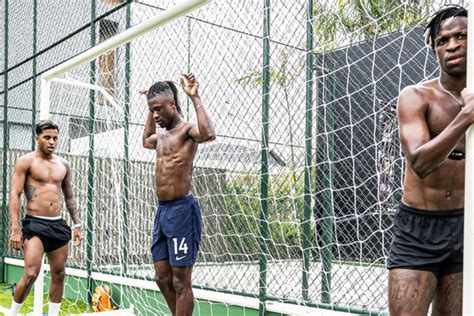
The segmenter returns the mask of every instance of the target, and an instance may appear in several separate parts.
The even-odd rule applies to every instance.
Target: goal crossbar
[[[99,91],[117,110],[118,106],[110,95],[103,89],[95,85],[89,85],[82,83],[79,85],[75,81],[58,79],[57,77],[65,73],[78,65],[86,63],[98,57],[104,53],[124,44],[128,43],[134,39],[143,35],[181,16],[183,16],[211,2],[211,0],[183,0],[175,5],[161,12],[148,20],[128,29],[105,41],[64,62],[49,70],[41,76],[40,109],[40,119],[45,119],[49,118],[50,106],[50,92],[51,82],[63,84],[76,85],[87,88]],[[42,267],[34,288],[34,315],[42,315],[43,301],[44,271]]]
[[[90,61],[98,57],[104,53],[128,42],[155,29],[159,26],[163,25],[179,17],[189,13],[203,6],[212,0],[183,0],[174,6],[169,8],[146,21],[136,25],[109,39],[60,64],[44,73],[41,77],[40,115],[40,119],[46,119],[49,115],[49,90],[50,86],[49,81],[63,74],[76,66]]]

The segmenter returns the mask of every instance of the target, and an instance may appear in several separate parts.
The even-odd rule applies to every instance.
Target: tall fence
[[[225,1],[213,2],[198,11],[105,54],[96,61],[73,70],[65,77],[100,85],[114,96],[127,115],[119,116],[101,95],[71,87],[52,86],[50,116],[59,123],[61,139],[58,154],[70,161],[73,172],[73,183],[82,218],[89,223],[87,244],[70,252],[69,264],[80,269],[93,269],[131,277],[152,279],[153,273],[149,251],[156,205],[154,171],[154,154],[141,148],[140,136],[148,110],[138,91],[158,80],[175,80],[180,73],[191,71],[196,74],[203,100],[216,129],[217,141],[201,145],[196,157],[192,189],[203,209],[203,241],[193,277],[194,287],[260,298],[260,314],[264,313],[264,301],[278,301],[362,313],[384,313],[387,309],[385,260],[391,239],[392,218],[400,198],[404,163],[399,143],[396,119],[396,97],[403,87],[436,76],[438,71],[433,55],[424,44],[423,27],[428,17],[443,4],[439,1],[392,1],[380,4],[352,1],[321,2],[312,0],[282,1]],[[138,1],[98,0],[70,2],[66,7],[61,0],[3,1],[0,11],[5,26],[0,31],[3,42],[1,88],[2,205],[0,250],[3,257],[21,257],[21,253],[10,250],[7,193],[13,167],[19,156],[34,149],[33,127],[39,116],[39,77],[41,73],[169,7],[174,1]],[[180,94],[184,119],[196,120],[192,104]],[[151,312],[158,306],[147,306]]]

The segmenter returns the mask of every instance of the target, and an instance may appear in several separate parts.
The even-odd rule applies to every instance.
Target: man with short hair
[[[179,105],[177,90],[173,82],[169,81],[156,82],[146,91],[140,91],[146,95],[149,111],[143,135],[143,147],[156,150],[156,189],[158,200],[158,208],[155,220],[152,247],[152,251],[157,285],[163,294],[172,314],[178,316],[187,316],[192,315],[194,300],[191,284],[191,277],[193,266],[196,260],[201,236],[201,210],[195,197],[189,194],[190,190],[193,166],[193,160],[199,143],[215,140],[212,123],[205,110],[198,93],[198,85],[193,74],[185,74],[180,79],[183,90],[190,98],[194,106],[197,118],[197,124],[188,122],[183,119],[181,109]],[[156,124],[164,129],[157,133]]]
[[[474,121],[474,94],[466,91],[467,23],[467,10],[458,6],[449,6],[437,12],[427,26],[427,41],[436,55],[440,68],[440,74],[438,78],[407,87],[401,92],[398,102],[398,114],[401,142],[407,161],[401,204],[395,217],[394,230],[395,237],[390,250],[387,266],[389,270],[389,287],[388,291],[390,315],[426,315],[432,302],[432,315],[461,315],[462,304],[464,169],[465,132]]]
[[[74,197],[71,182],[71,169],[67,161],[54,154],[58,141],[59,127],[50,120],[42,120],[36,126],[36,138],[37,146],[36,150],[19,158],[15,166],[12,178],[9,199],[9,209],[11,224],[11,246],[15,249],[20,249],[23,245],[24,259],[24,273],[16,288],[11,307],[10,315],[18,315],[18,312],[36,279],[39,273],[44,252],[47,255],[51,273],[51,283],[49,293],[49,315],[57,316],[59,312],[63,291],[63,284],[65,273],[65,268],[68,252],[68,244],[71,239],[71,229],[61,215],[61,189],[63,193],[66,206],[74,223],[74,233],[75,245],[79,245],[83,239],[76,201]],[[22,229],[20,230],[19,220],[20,200],[23,191],[27,199],[26,208],[26,215],[22,222]]]

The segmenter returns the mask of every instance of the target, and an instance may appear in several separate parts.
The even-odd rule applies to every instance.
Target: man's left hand
[[[193,97],[198,95],[198,84],[195,77],[193,73],[189,73],[187,74],[182,74],[180,78],[180,83],[184,91],[189,97]]]
[[[84,238],[83,236],[80,228],[75,228],[74,231],[74,246],[79,246]]]

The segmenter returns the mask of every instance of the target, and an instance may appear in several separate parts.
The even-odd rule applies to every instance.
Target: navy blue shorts
[[[159,201],[156,214],[154,228],[152,245],[151,249],[154,262],[167,259],[169,260],[171,266],[191,266],[196,262],[201,236],[201,228],[202,220],[200,207],[196,199],[193,195],[189,195],[183,198],[167,201]]]
[[[391,245],[387,263],[387,269],[393,269],[397,268],[430,271],[438,277],[455,273],[462,272],[463,268],[463,233],[464,209],[458,209],[443,211],[428,211],[417,209],[401,204],[395,216],[394,227],[394,239]]]

